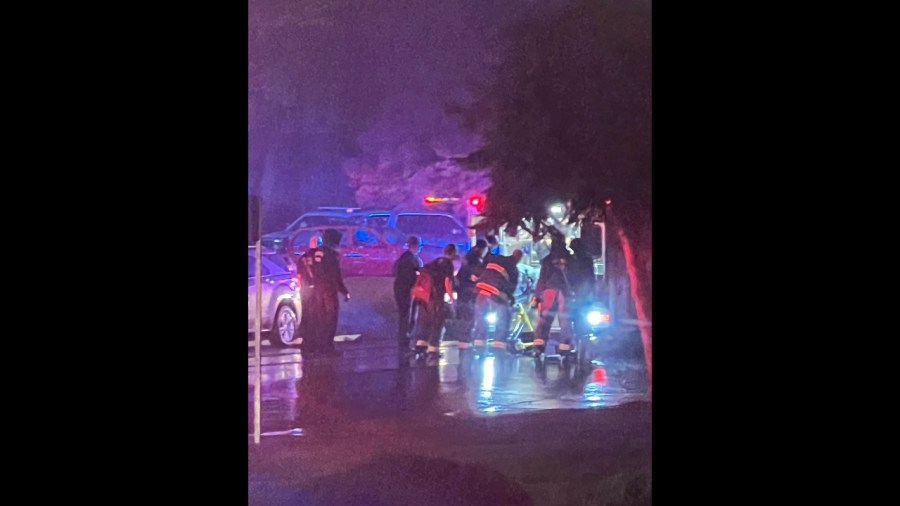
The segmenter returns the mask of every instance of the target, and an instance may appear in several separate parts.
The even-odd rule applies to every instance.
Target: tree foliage
[[[447,115],[436,98],[419,93],[407,92],[395,95],[384,102],[381,113],[371,127],[358,137],[359,156],[346,160],[343,167],[355,192],[357,203],[363,207],[416,209],[465,214],[465,198],[471,194],[484,192],[491,183],[485,171],[466,170],[455,159],[473,151],[478,140],[460,127],[456,118]],[[425,205],[423,199],[429,195],[461,199],[453,204]]]
[[[554,201],[570,202],[573,217],[612,198],[620,217],[636,226],[649,217],[651,150],[651,3],[646,0],[579,0],[556,15],[519,25],[509,33],[508,43],[496,66],[492,82],[482,91],[475,105],[459,110],[466,123],[485,140],[481,147],[461,160],[470,168],[489,168],[493,184],[488,192],[486,215],[489,226],[518,225],[525,219],[546,220],[548,204]]]

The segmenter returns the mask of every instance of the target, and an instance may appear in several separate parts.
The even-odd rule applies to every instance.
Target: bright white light
[[[552,206],[551,205],[550,211],[555,215],[561,215],[563,212],[563,208],[560,204],[556,204]]]
[[[609,315],[600,311],[596,310],[592,310],[587,314],[587,318],[588,322],[592,325],[598,325],[604,322],[609,322]]]
[[[486,321],[490,324],[496,324],[497,322],[497,314],[493,312],[489,312],[486,316]]]
[[[483,368],[483,378],[481,388],[488,391],[492,390],[495,372],[494,367],[494,357],[486,357],[484,361]]]

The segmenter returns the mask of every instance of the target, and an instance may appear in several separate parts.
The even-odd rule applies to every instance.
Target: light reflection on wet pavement
[[[464,357],[459,365],[415,366],[405,369],[398,369],[396,351],[389,346],[357,346],[352,343],[337,346],[343,353],[337,358],[306,358],[297,350],[262,349],[262,432],[278,433],[318,423],[431,414],[461,417],[488,416],[538,410],[599,408],[648,399],[646,373],[641,362],[633,360],[604,361],[605,383],[594,383],[595,376],[587,372],[582,379],[568,378],[555,360],[548,360],[543,375],[537,372],[533,358],[526,356]],[[253,429],[253,388],[255,376],[255,361],[251,348],[248,359],[248,433]]]

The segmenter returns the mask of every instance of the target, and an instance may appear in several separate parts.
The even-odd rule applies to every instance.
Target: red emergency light
[[[468,199],[469,206],[470,205],[473,207],[479,212],[481,212],[484,206],[484,198],[479,196],[473,196]]]
[[[592,373],[592,378],[594,382],[603,385],[607,384],[608,379],[606,370],[602,367],[595,367]]]

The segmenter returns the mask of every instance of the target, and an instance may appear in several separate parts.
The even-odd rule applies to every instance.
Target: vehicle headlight
[[[599,310],[591,310],[587,315],[587,319],[588,323],[594,326],[599,325],[603,323],[609,323],[610,319],[610,315],[609,314]]]
[[[486,321],[490,324],[496,324],[497,322],[497,314],[493,312],[489,312],[485,317]]]

